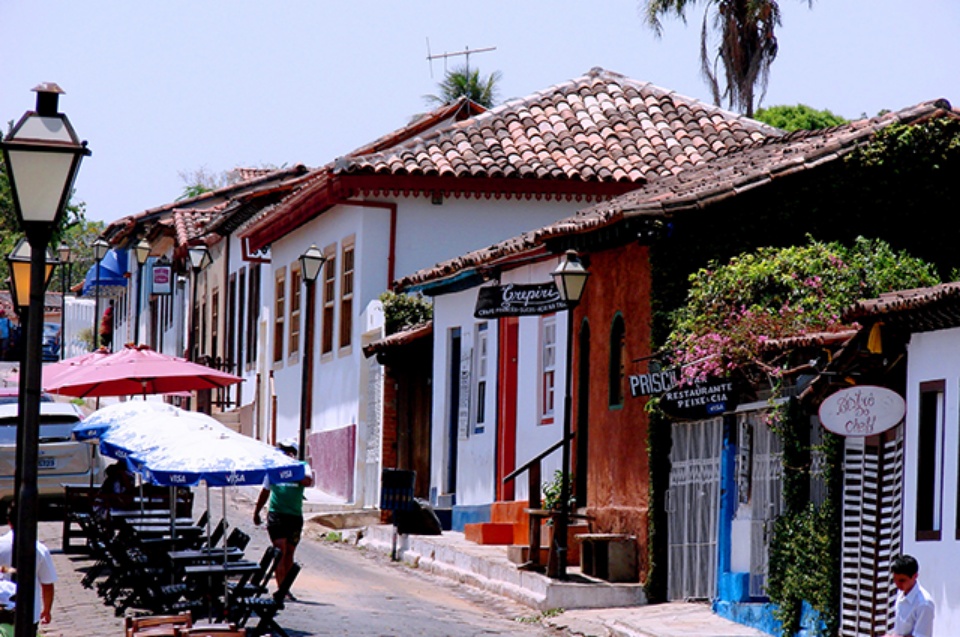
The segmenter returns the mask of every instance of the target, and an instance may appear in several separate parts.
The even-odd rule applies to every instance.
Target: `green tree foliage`
[[[843,309],[859,299],[870,298],[889,291],[937,284],[939,280],[933,266],[903,252],[896,252],[884,241],[859,237],[850,248],[837,242],[823,243],[809,238],[806,245],[777,248],[763,248],[737,256],[724,265],[713,263],[691,275],[687,303],[673,314],[673,330],[668,341],[669,350],[676,352],[676,362],[682,365],[684,378],[693,379],[724,375],[742,366],[759,363],[760,350],[766,340],[822,331],[835,331],[845,328],[839,317]]]
[[[794,106],[782,105],[758,109],[753,117],[757,120],[786,131],[805,130],[818,130],[848,123],[848,120],[834,114],[828,110],[817,110],[803,104],[799,104]]]
[[[703,0],[706,5],[701,32],[701,70],[718,106],[725,97],[730,106],[749,116],[753,115],[754,108],[761,100],[767,84],[770,68],[778,52],[778,43],[775,31],[781,24],[780,4],[775,0]],[[662,32],[661,17],[674,14],[684,20],[688,9],[697,4],[697,0],[645,0],[646,21],[658,35]],[[720,36],[716,52],[709,51],[708,36],[712,28]],[[724,85],[721,91],[717,65],[722,65]]]
[[[432,305],[419,294],[415,295],[398,294],[391,291],[387,291],[380,295],[379,299],[383,305],[386,333],[389,335],[426,322],[432,318]]]
[[[441,104],[452,103],[461,97],[465,97],[482,106],[489,108],[495,104],[497,99],[497,86],[502,76],[498,70],[483,78],[477,69],[472,70],[465,66],[461,66],[447,72],[443,81],[438,84],[439,95],[429,95],[423,96],[428,103]]]

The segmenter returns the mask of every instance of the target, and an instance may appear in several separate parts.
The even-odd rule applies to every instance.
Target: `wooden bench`
[[[581,543],[581,570],[583,574],[612,582],[637,582],[639,575],[638,568],[637,537],[632,535],[609,533],[588,533],[575,536]]]

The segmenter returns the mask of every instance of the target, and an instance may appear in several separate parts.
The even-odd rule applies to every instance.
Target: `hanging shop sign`
[[[172,279],[173,275],[172,266],[158,262],[153,265],[151,269],[151,294],[172,294]]]
[[[535,284],[512,284],[479,287],[474,317],[484,319],[515,316],[541,315],[566,310],[568,305],[561,299],[555,283],[550,282]]]
[[[737,402],[732,381],[721,379],[712,379],[708,381],[699,381],[674,387],[662,394],[660,405],[664,412],[674,418],[697,420],[719,415],[736,407]]]
[[[877,386],[863,385],[843,389],[827,397],[820,406],[819,415],[822,425],[831,432],[847,437],[862,437],[881,433],[899,424],[905,416],[905,401],[900,395],[889,389]]]
[[[659,394],[673,389],[679,384],[678,369],[668,369],[660,371],[643,374],[628,375],[628,380],[631,396],[635,398],[643,396]]]

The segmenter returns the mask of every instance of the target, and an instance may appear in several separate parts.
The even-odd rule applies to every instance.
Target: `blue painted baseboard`
[[[451,526],[453,530],[462,532],[466,524],[471,523],[489,522],[491,519],[491,504],[485,504],[481,505],[455,505],[452,509],[452,517]]]

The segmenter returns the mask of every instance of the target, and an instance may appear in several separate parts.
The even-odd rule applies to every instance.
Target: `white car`
[[[84,416],[75,404],[60,402],[40,402],[39,456],[38,461],[38,490],[40,498],[45,500],[58,499],[64,496],[63,484],[90,484],[92,476],[94,486],[100,485],[100,459],[95,445],[74,440],[71,432]],[[0,500],[9,502],[13,497],[16,465],[16,445],[18,417],[18,404],[0,404]]]

